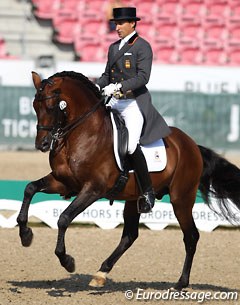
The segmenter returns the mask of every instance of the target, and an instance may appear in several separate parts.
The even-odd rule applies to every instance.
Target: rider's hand
[[[117,83],[115,84],[112,83],[107,86],[103,88],[103,94],[106,96],[110,96],[119,91],[120,91],[120,90],[122,86],[120,83]]]

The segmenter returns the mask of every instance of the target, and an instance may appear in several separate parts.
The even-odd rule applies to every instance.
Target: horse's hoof
[[[94,287],[104,287],[104,286],[106,282],[106,273],[104,272],[98,271],[93,277],[89,284],[89,286]]]
[[[20,235],[22,246],[27,247],[29,247],[31,245],[33,238],[33,234],[31,228],[27,228],[22,235],[21,233]]]
[[[75,270],[75,262],[74,258],[69,255],[66,255],[63,263],[62,264],[62,265],[68,272],[73,273]]]
[[[180,291],[184,288],[188,287],[188,284],[186,283],[185,283],[180,282],[176,283],[176,285],[170,289]]]

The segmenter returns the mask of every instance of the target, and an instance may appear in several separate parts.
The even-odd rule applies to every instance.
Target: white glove
[[[103,92],[105,96],[110,96],[119,91],[122,86],[123,85],[119,83],[118,85],[118,83],[114,84],[112,83],[107,86],[103,88]]]

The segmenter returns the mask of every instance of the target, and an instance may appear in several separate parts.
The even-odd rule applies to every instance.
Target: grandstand
[[[108,33],[105,15],[105,6],[108,0],[34,0],[30,1],[10,0],[1,0],[0,9],[0,58],[26,58],[33,59],[43,56],[52,56],[57,60],[72,60],[86,62],[105,62],[107,50],[110,43],[118,38],[116,33]],[[128,6],[132,5],[137,7],[138,16],[142,18],[137,27],[137,31],[151,43],[154,54],[154,62],[159,64],[225,66],[238,66],[240,62],[240,0],[131,0],[124,3]]]

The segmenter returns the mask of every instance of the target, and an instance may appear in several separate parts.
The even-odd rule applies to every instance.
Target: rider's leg
[[[139,207],[139,212],[144,213],[150,212],[154,204],[155,199],[155,195],[153,191],[151,179],[148,170],[145,158],[138,143],[140,138],[144,121],[142,114],[135,100],[120,100],[113,108],[118,109],[123,117],[127,128],[129,132],[129,139],[128,150],[129,156],[135,172],[140,190],[142,194]]]
[[[141,149],[140,145],[137,145],[136,149],[133,154],[129,154],[130,159],[133,165],[136,176],[138,183],[142,195],[139,201],[139,212],[142,213],[146,213],[151,212],[152,209],[154,205],[155,199],[155,194],[153,190],[151,179],[148,170],[146,161]]]

